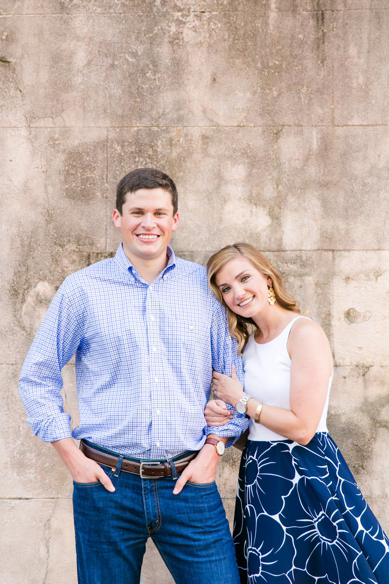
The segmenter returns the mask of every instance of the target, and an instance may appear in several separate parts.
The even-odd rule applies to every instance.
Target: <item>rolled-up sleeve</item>
[[[242,359],[237,352],[237,341],[230,336],[229,332],[226,311],[219,302],[213,314],[211,329],[212,357],[212,366],[214,371],[230,376],[232,369],[232,365],[235,365],[238,378],[244,385],[244,376]],[[205,429],[206,435],[215,434],[221,437],[228,438],[226,446],[231,446],[247,428],[249,421],[244,414],[239,414],[231,405],[227,404],[227,408],[234,410],[234,416],[229,422],[222,426],[214,427],[210,426]]]
[[[27,413],[27,421],[35,434],[46,442],[52,442],[72,436],[71,417],[63,410],[63,400],[60,393],[63,385],[61,372],[63,367],[73,356],[82,342],[83,316],[82,302],[77,291],[72,289],[65,280],[55,296],[31,346],[23,366],[19,382],[19,390],[22,401]]]

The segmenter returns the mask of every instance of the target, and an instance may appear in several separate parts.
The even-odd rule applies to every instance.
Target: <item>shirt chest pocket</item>
[[[175,319],[172,319],[168,328],[168,333],[165,337],[165,344],[166,348],[180,351],[183,349],[189,350],[210,347],[210,325],[205,319],[185,317],[181,319],[178,315]]]
[[[198,344],[200,342],[204,343],[206,336],[206,327],[193,320],[194,321],[182,322],[179,328],[180,343],[184,346],[191,347]]]

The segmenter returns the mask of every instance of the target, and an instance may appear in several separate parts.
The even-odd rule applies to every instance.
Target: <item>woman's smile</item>
[[[254,296],[252,296],[244,300],[239,303],[238,302],[238,306],[242,308],[250,303],[254,300]]]

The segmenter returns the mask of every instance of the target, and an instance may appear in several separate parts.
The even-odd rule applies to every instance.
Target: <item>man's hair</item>
[[[178,205],[178,195],[176,187],[172,179],[166,174],[156,169],[150,168],[140,168],[132,171],[122,178],[118,184],[116,196],[116,208],[122,216],[122,208],[126,201],[126,195],[129,193],[133,193],[140,189],[148,189],[161,188],[170,193],[173,207],[173,216],[177,213]]]

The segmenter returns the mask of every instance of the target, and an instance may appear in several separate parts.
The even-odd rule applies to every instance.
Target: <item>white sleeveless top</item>
[[[287,344],[291,328],[297,319],[308,317],[296,316],[275,339],[264,344],[258,344],[254,339],[254,334],[250,336],[243,354],[243,359],[245,374],[245,392],[261,403],[290,410],[290,377],[291,361],[287,349]],[[249,440],[257,441],[286,440],[287,438],[278,434],[255,422],[250,417],[249,434]],[[330,391],[333,373],[329,379],[326,403],[316,432],[328,432],[326,422]]]

